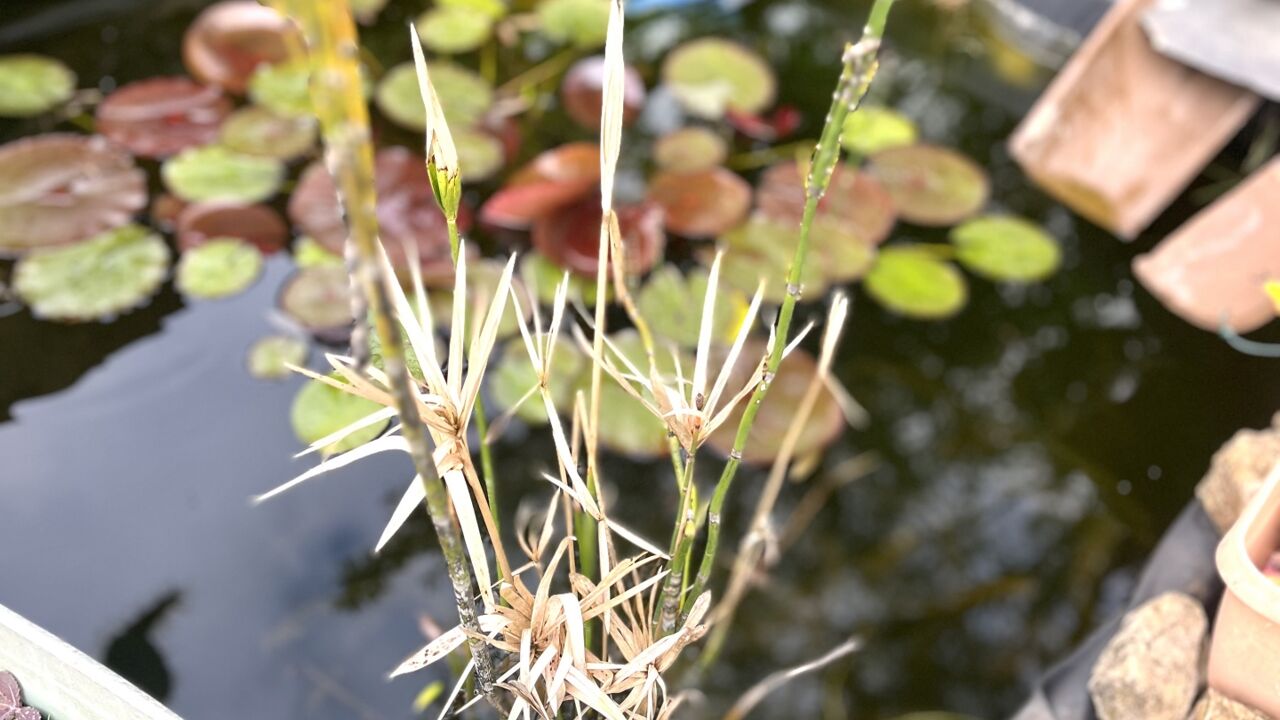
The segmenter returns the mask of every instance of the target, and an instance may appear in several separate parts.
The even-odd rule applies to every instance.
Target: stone
[[[1259,430],[1241,429],[1214,454],[1209,470],[1196,488],[1196,495],[1219,530],[1224,533],[1235,523],[1246,505],[1276,463],[1280,461],[1280,412],[1273,418],[1271,427]]]
[[[1192,713],[1186,720],[1271,720],[1270,716],[1224,696],[1210,688],[1196,705]]]
[[[1090,676],[1088,689],[1098,716],[1103,720],[1185,720],[1196,698],[1200,686],[1208,619],[1200,603],[1188,595],[1171,592],[1156,597],[1126,615],[1119,630],[1103,651]]]

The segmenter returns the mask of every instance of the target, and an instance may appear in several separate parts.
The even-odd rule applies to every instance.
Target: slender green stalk
[[[768,357],[764,375],[748,402],[738,428],[728,461],[714,491],[709,507],[707,541],[695,580],[685,599],[695,598],[704,591],[714,567],[719,544],[723,507],[742,458],[742,453],[757,414],[780,364],[797,302],[801,294],[800,280],[809,249],[811,230],[818,204],[824,195],[840,154],[840,135],[848,115],[856,110],[864,97],[878,67],[877,56],[887,17],[894,0],[876,0],[862,38],[857,44],[846,46],[843,58],[843,67],[819,141],[813,152],[805,185],[806,197],[798,243],[790,265],[785,296],[776,324],[775,341]]]
[[[347,2],[312,2],[301,0],[279,0],[289,13],[299,19],[308,39],[312,61],[312,99],[323,130],[326,162],[337,183],[341,204],[347,220],[355,261],[352,270],[369,305],[375,330],[381,341],[384,367],[401,421],[403,434],[424,490],[425,502],[446,560],[460,621],[468,631],[478,685],[487,696],[493,691],[493,666],[477,621],[472,577],[459,531],[452,521],[447,493],[433,459],[431,446],[418,416],[417,396],[404,359],[404,349],[389,298],[379,258],[378,224],[375,210],[373,153],[357,58],[359,53],[354,26]]]
[[[696,494],[694,478],[695,454],[688,453],[683,464],[684,473],[681,483],[680,504],[669,552],[671,558],[670,573],[665,580],[660,602],[655,611],[660,609],[659,624],[659,634],[664,636],[673,632],[679,619],[685,582],[686,566],[690,556],[697,529],[696,520]]]

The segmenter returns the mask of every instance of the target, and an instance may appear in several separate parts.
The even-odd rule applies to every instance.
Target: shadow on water
[[[810,488],[838,485],[775,571],[775,581],[749,596],[725,658],[706,682],[713,708],[778,666],[800,662],[856,631],[869,640],[852,662],[797,682],[760,709],[760,717],[887,718],[908,710],[940,707],[991,718],[1010,711],[1035,673],[1121,604],[1138,562],[1187,499],[1214,449],[1238,427],[1263,425],[1275,408],[1280,372],[1173,318],[1131,281],[1128,261],[1196,209],[1185,198],[1158,228],[1125,246],[1046,199],[1025,182],[1002,145],[1037,90],[997,79],[966,32],[919,4],[904,3],[890,35],[896,50],[874,92],[918,118],[925,137],[960,147],[989,169],[999,207],[1042,221],[1064,242],[1065,269],[1043,285],[1019,290],[972,281],[968,308],[949,322],[917,323],[891,317],[858,294],[837,374],[872,413],[868,430],[847,433],[804,486],[788,488],[779,510],[790,512]],[[171,290],[111,325],[59,326],[18,315],[0,319],[0,483],[6,520],[0,527],[0,568],[24,581],[0,585],[0,600],[83,648],[108,647],[107,660],[190,718],[404,718],[431,673],[386,682],[385,671],[422,644],[419,617],[448,622],[451,600],[428,524],[413,523],[377,559],[368,554],[412,470],[398,459],[375,459],[317,481],[305,492],[250,509],[246,499],[305,468],[287,421],[297,379],[271,384],[249,378],[243,368],[245,348],[272,328],[267,317],[289,262],[274,257],[255,287],[234,299],[185,305]],[[179,31],[191,17],[190,3],[151,4],[146,22],[107,20],[102,3],[6,3],[0,35],[13,49],[43,51],[68,59],[86,79],[109,76],[103,87],[162,71],[177,71]],[[638,22],[633,38],[721,33],[756,39],[781,70],[783,100],[806,109],[826,107],[832,58],[862,20],[863,6],[760,0],[733,14],[702,6]],[[611,459],[606,472],[639,529],[657,533],[677,501],[661,466]],[[514,426],[494,451],[510,498],[532,491],[551,457],[543,432]],[[760,472],[746,472],[725,518],[731,533],[744,526]],[[879,467],[861,480],[845,477],[864,451],[875,451]],[[86,13],[69,31],[42,24],[69,8]],[[935,242],[939,234],[903,226],[896,237]],[[3,139],[31,128],[0,124]],[[711,461],[698,469],[709,483],[718,470]],[[397,33],[404,9],[387,20]],[[808,133],[822,118],[810,110]]]

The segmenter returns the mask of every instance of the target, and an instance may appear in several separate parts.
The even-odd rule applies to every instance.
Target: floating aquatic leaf
[[[97,131],[137,155],[152,158],[167,157],[185,149],[208,144],[217,139],[223,121],[231,111],[231,102],[217,86],[202,85],[183,77],[157,77],[127,84],[108,95],[98,107],[95,117]]]
[[[309,87],[310,69],[309,61],[304,58],[275,64],[264,64],[258,66],[251,77],[248,87],[249,98],[256,104],[281,115],[290,116],[310,117],[314,115],[311,103]]]
[[[263,265],[262,255],[253,245],[234,238],[213,238],[182,253],[176,268],[175,284],[179,291],[190,297],[201,299],[216,299],[238,294],[251,286],[261,273]]]
[[[162,192],[153,197],[148,213],[154,227],[163,232],[170,232],[175,230],[180,214],[188,207],[188,203],[166,192]]]
[[[58,60],[37,54],[0,55],[0,117],[29,117],[41,114],[53,109],[70,99],[75,92],[76,82],[75,74]]]
[[[357,21],[363,24],[371,24],[375,22],[378,16],[387,4],[388,0],[349,0],[350,9]]]
[[[496,227],[519,230],[527,228],[539,218],[588,194],[598,185],[600,177],[600,165],[598,145],[586,141],[566,144],[541,153],[530,163],[514,173],[505,186],[485,203],[480,212],[482,222]]]
[[[243,93],[255,69],[262,64],[276,64],[288,58],[290,45],[301,47],[301,38],[295,26],[274,10],[253,0],[224,0],[208,7],[189,26],[183,39],[183,61],[189,72],[202,82],[218,85],[235,94]]]
[[[304,235],[296,240],[293,247],[293,256],[295,265],[300,268],[329,266],[327,267],[344,267],[343,258],[318,243],[313,239]]]
[[[446,220],[432,193],[424,158],[399,146],[379,150],[375,159],[375,184],[380,237],[393,263],[398,267],[407,267],[406,247],[415,247],[427,282],[448,284],[453,279],[453,269]],[[347,233],[333,181],[323,163],[316,162],[304,171],[289,201],[288,216],[299,229],[335,254],[342,254]],[[470,225],[470,213],[464,203],[458,224],[464,233]]]
[[[317,137],[317,123],[313,117],[281,115],[264,107],[250,106],[237,111],[224,121],[219,136],[222,145],[237,152],[285,160],[290,160],[306,154],[314,148]]]
[[[139,225],[128,225],[101,234],[81,243],[68,247],[33,251],[18,261],[14,271],[14,289],[38,318],[66,321],[105,320],[140,306],[159,289],[167,273],[170,253],[162,238]]]
[[[799,238],[799,225],[758,214],[746,223],[720,237],[720,244],[727,250],[722,263],[722,277],[726,283],[744,293],[753,293],[762,279],[766,282],[764,298],[770,302],[782,302],[786,292],[785,278]],[[810,252],[801,275],[802,300],[816,300],[822,297],[830,285],[855,280],[863,276],[871,265],[876,250],[855,233],[848,223],[830,215],[820,215],[815,218],[810,237]]]
[[[304,329],[325,341],[338,341],[349,335],[352,323],[350,296],[350,280],[344,268],[340,266],[317,266],[302,268],[290,277],[280,291],[278,303],[281,309]]]
[[[941,319],[953,315],[962,308],[967,298],[967,290],[962,274],[952,265],[927,248],[909,245],[902,245],[882,249],[863,283],[869,295],[886,308],[896,313],[919,319]]]
[[[367,416],[380,408],[378,404],[348,393],[316,380],[309,380],[301,389],[292,404],[290,415],[291,425],[296,436],[302,443],[309,445]],[[349,451],[378,437],[390,421],[374,424],[356,431],[321,451],[326,456]]]
[[[589,194],[575,202],[561,206],[536,220],[532,232],[533,245],[543,256],[565,268],[590,278],[596,278],[600,237],[601,214],[600,202],[598,194]],[[663,213],[660,207],[652,202],[618,207],[617,212],[628,273],[637,275],[647,272],[660,258],[666,242],[666,237],[662,230]]]
[[[467,289],[470,309],[489,308],[507,263],[493,259],[483,259],[468,263]],[[428,293],[437,328],[451,328],[453,294],[452,289],[443,288]],[[498,327],[497,338],[511,337],[520,331],[514,304],[509,302]],[[527,296],[524,285],[518,276],[511,280],[511,288],[521,299],[526,319],[532,314],[532,304],[524,301]],[[469,333],[475,331],[476,327],[469,323]]]
[[[725,119],[731,127],[750,138],[764,142],[773,142],[794,133],[799,127],[803,119],[798,109],[792,106],[781,106],[767,116],[747,113],[730,108],[725,114]]]
[[[936,226],[951,225],[977,213],[986,202],[989,191],[988,179],[980,166],[952,149],[922,144],[881,150],[870,157],[870,170],[891,195],[898,213],[904,220],[921,225]]]
[[[951,230],[950,238],[956,249],[956,259],[975,273],[996,281],[1021,282],[1033,282],[1046,278],[1057,269],[1061,261],[1061,252],[1057,243],[1042,227],[1022,218],[1007,216],[988,215],[969,220]]]
[[[914,122],[903,114],[884,106],[864,106],[847,116],[841,134],[841,143],[846,150],[859,155],[865,156],[890,148],[911,145],[917,141],[918,131]]]
[[[536,385],[538,378],[525,347],[521,343],[513,342],[507,345],[488,376],[489,388],[496,406],[502,411],[509,411]],[[589,366],[586,356],[571,342],[562,335],[555,348],[549,384],[554,406],[562,413],[572,412],[573,393],[580,384],[580,377]],[[515,416],[530,424],[546,424],[548,420],[543,403],[536,394],[523,402],[515,412]]]
[[[304,340],[286,335],[271,335],[259,339],[253,343],[248,352],[246,361],[249,374],[254,378],[275,380],[288,377],[291,372],[286,365],[303,366],[309,353],[309,346]]]
[[[710,129],[700,126],[690,126],[661,137],[655,142],[653,151],[656,164],[663,170],[678,173],[689,173],[707,170],[720,166],[728,158],[728,145],[722,137]]]
[[[840,163],[833,171],[826,194],[818,206],[818,217],[830,216],[846,223],[847,229],[866,243],[879,244],[887,238],[896,221],[892,196],[873,176]],[[805,179],[798,162],[790,161],[771,166],[762,176],[756,195],[757,205],[763,214],[799,227],[805,202]]]
[[[252,203],[268,199],[276,193],[284,177],[284,166],[279,160],[239,153],[220,146],[207,146],[185,150],[166,161],[162,167],[162,177],[167,188],[178,197],[191,202],[222,200]]]
[[[664,222],[667,229],[674,233],[692,238],[702,239],[714,237],[740,224],[749,212],[752,198],[752,187],[738,175],[722,167],[686,173],[662,172],[651,178],[648,197],[662,208],[665,214]]]
[[[415,22],[424,47],[439,54],[459,54],[478,49],[491,37],[493,26],[493,17],[461,6],[436,6],[421,15]]]
[[[783,360],[770,386],[769,392],[760,408],[742,452],[744,462],[761,464],[773,461],[779,454],[783,440],[794,421],[810,381],[818,369],[814,358],[802,348],[797,348]],[[795,457],[806,457],[821,451],[837,439],[844,425],[844,417],[834,396],[825,387],[819,395],[809,420],[800,434],[794,452]],[[764,343],[754,340],[746,345],[734,369],[727,387],[739,387],[744,384],[765,352]],[[728,420],[709,438],[709,444],[719,452],[726,455],[731,451],[739,421],[747,403],[739,403]]]
[[[692,269],[686,276],[675,265],[666,264],[653,271],[637,294],[636,301],[641,314],[645,318],[655,335],[686,348],[696,348],[701,324],[701,312],[691,312],[691,308],[701,308],[706,294],[709,273],[703,268]],[[713,324],[713,338],[720,342],[731,343],[748,305],[746,297],[726,284],[720,284],[718,291]]]
[[[460,166],[462,170],[462,178],[465,183],[481,182],[490,178],[501,169],[505,161],[504,150],[500,141],[490,133],[482,130],[464,128],[453,133],[453,139],[457,148]]]
[[[507,3],[503,0],[437,0],[436,4],[441,7],[459,8],[484,15],[494,20],[500,19],[508,13]]]
[[[178,246],[184,251],[201,245],[213,238],[235,238],[253,244],[262,254],[270,254],[281,250],[288,238],[288,230],[283,220],[275,210],[268,206],[260,204],[248,204],[231,201],[213,201],[187,205],[179,214],[176,222]]]
[[[563,279],[566,269],[534,250],[524,254],[520,262],[519,275],[526,288],[532,290],[538,302],[544,305],[554,304],[556,288]],[[567,298],[570,303],[580,303],[588,307],[594,307],[596,294],[595,278],[570,273]],[[612,299],[612,286],[607,286],[606,291],[606,300]]]
[[[662,67],[662,79],[691,114],[710,120],[720,119],[730,109],[749,114],[760,113],[773,103],[776,90],[776,79],[768,63],[753,51],[738,43],[726,39],[710,37],[691,41],[681,46],[668,55]]]
[[[446,120],[453,131],[477,125],[492,106],[494,94],[491,85],[481,76],[470,70],[449,62],[435,62],[430,65],[431,81],[444,109]],[[426,118],[415,68],[411,61],[391,68],[378,85],[374,96],[378,109],[390,120],[400,126],[413,131],[425,131]]]
[[[601,120],[604,73],[604,55],[595,55],[577,61],[564,76],[560,89],[561,101],[568,115],[581,126],[592,131],[598,130]],[[623,106],[623,124],[628,124],[639,114],[645,102],[646,92],[643,80],[635,69],[627,66],[624,75]]]
[[[537,16],[544,34],[555,42],[570,43],[579,48],[592,49],[604,46],[608,21],[609,7],[607,0],[542,0],[537,7]]]
[[[123,224],[145,205],[147,197],[145,176],[129,156],[99,136],[88,137],[68,134],[51,134],[25,138],[0,146],[0,253],[19,253],[35,248],[78,241]]]

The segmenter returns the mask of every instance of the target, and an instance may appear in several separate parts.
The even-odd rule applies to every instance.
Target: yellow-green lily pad
[[[320,267],[344,267],[344,259],[308,236],[302,236],[294,242],[292,253],[294,262],[299,268]]]
[[[161,172],[166,187],[175,195],[190,202],[229,200],[250,203],[267,200],[277,192],[284,178],[284,166],[279,160],[237,152],[221,146],[207,146],[186,150],[164,162]]]
[[[45,113],[64,103],[72,97],[76,88],[76,75],[60,61],[39,54],[0,55],[0,117],[31,117]]]
[[[288,116],[314,116],[309,89],[310,67],[309,61],[304,58],[276,64],[260,64],[255,70],[249,81],[248,90],[249,97],[255,104],[266,108],[278,114]]]
[[[955,246],[957,260],[973,272],[993,280],[1024,283],[1039,281],[1053,274],[1061,264],[1061,251],[1056,241],[1040,226],[1026,219],[1010,216],[989,215],[971,219],[951,230],[950,239]]]
[[[33,314],[44,319],[67,321],[106,320],[140,306],[159,289],[167,274],[170,252],[163,240],[145,227],[130,224],[101,234],[81,243],[69,247],[33,251],[19,260],[15,267],[13,286],[19,297],[29,305]]]
[[[259,339],[253,343],[247,354],[246,362],[248,371],[252,377],[259,379],[276,380],[285,378],[290,375],[289,365],[300,367],[305,363],[309,352],[308,344],[305,340],[287,335],[271,335]]]
[[[415,22],[423,44],[428,49],[441,54],[458,54],[473,51],[484,45],[491,37],[493,26],[493,18],[484,13],[460,6],[437,6],[420,15]]]
[[[481,182],[491,178],[505,165],[505,154],[501,142],[491,134],[485,131],[472,128],[462,128],[452,134],[457,148],[463,183]]]
[[[260,275],[264,264],[262,256],[258,249],[251,244],[235,238],[214,238],[183,252],[176,267],[175,285],[183,294],[193,298],[206,299],[222,298],[238,294],[248,288]]]
[[[761,280],[765,281],[764,299],[774,303],[782,303],[786,293],[786,276],[799,239],[799,226],[792,222],[758,214],[739,227],[720,237],[720,244],[727,250],[722,263],[722,281],[744,293],[753,294]],[[877,249],[861,238],[850,224],[833,215],[819,215],[814,219],[810,237],[810,250],[801,275],[802,300],[819,300],[831,285],[860,279],[872,264]]]
[[[507,344],[488,374],[489,388],[497,408],[509,412],[536,383],[538,378],[523,342],[514,341]],[[551,378],[549,385],[553,404],[566,422],[572,409],[574,391],[580,386],[580,378],[590,365],[588,358],[562,333],[553,354]],[[515,410],[515,416],[532,425],[540,425],[548,422],[544,404],[540,395],[536,392]]]
[[[927,248],[911,245],[882,248],[863,283],[869,295],[887,309],[898,314],[918,319],[941,319],[952,316],[962,308],[967,298],[967,288],[962,274],[952,265]]]
[[[446,120],[454,133],[477,124],[493,104],[493,88],[483,77],[468,69],[449,62],[435,62],[430,64],[431,81],[443,107]],[[374,97],[377,107],[393,123],[413,131],[425,131],[426,118],[414,64],[409,62],[392,67],[378,84]]]
[[[353,395],[316,380],[309,380],[294,398],[290,414],[291,425],[298,440],[308,445],[378,410],[381,406],[375,403]],[[378,437],[390,421],[363,428],[322,450],[325,455],[333,455],[353,449]]]
[[[264,107],[250,106],[236,111],[225,120],[220,130],[220,143],[233,151],[287,161],[305,155],[315,147],[318,133],[317,121],[313,117],[298,115],[282,115]]]
[[[654,161],[662,170],[678,173],[688,173],[706,170],[722,165],[728,156],[728,145],[720,135],[707,128],[699,126],[693,126],[680,129],[659,138],[654,145]]]
[[[685,275],[675,265],[666,264],[652,272],[636,297],[638,309],[656,336],[687,348],[695,348],[698,342],[702,319],[701,314],[710,274],[705,268],[696,268]],[[743,294],[725,283],[720,283],[717,293],[712,330],[714,341],[730,344],[738,329],[741,317],[749,305]]]
[[[908,222],[928,226],[948,226],[972,216],[981,210],[989,195],[989,183],[985,173],[974,161],[954,150],[938,146],[920,144],[891,148],[877,152],[870,157],[870,171],[884,186],[892,197],[899,216]]]
[[[721,38],[711,37],[691,41],[680,46],[668,55],[662,67],[662,79],[688,112],[696,116],[711,120],[720,119],[730,110],[748,114],[756,114],[768,108],[775,100],[776,78],[770,65],[754,51],[736,42]]]
[[[581,49],[593,49],[603,46],[606,38],[609,12],[609,0],[543,0],[538,5],[536,11],[541,28],[546,36],[555,42],[571,44]]]
[[[917,141],[918,130],[914,122],[906,116],[892,109],[881,106],[862,106],[855,112],[848,115],[842,129],[841,142],[845,149],[858,155],[865,156],[890,148],[911,145]]]

